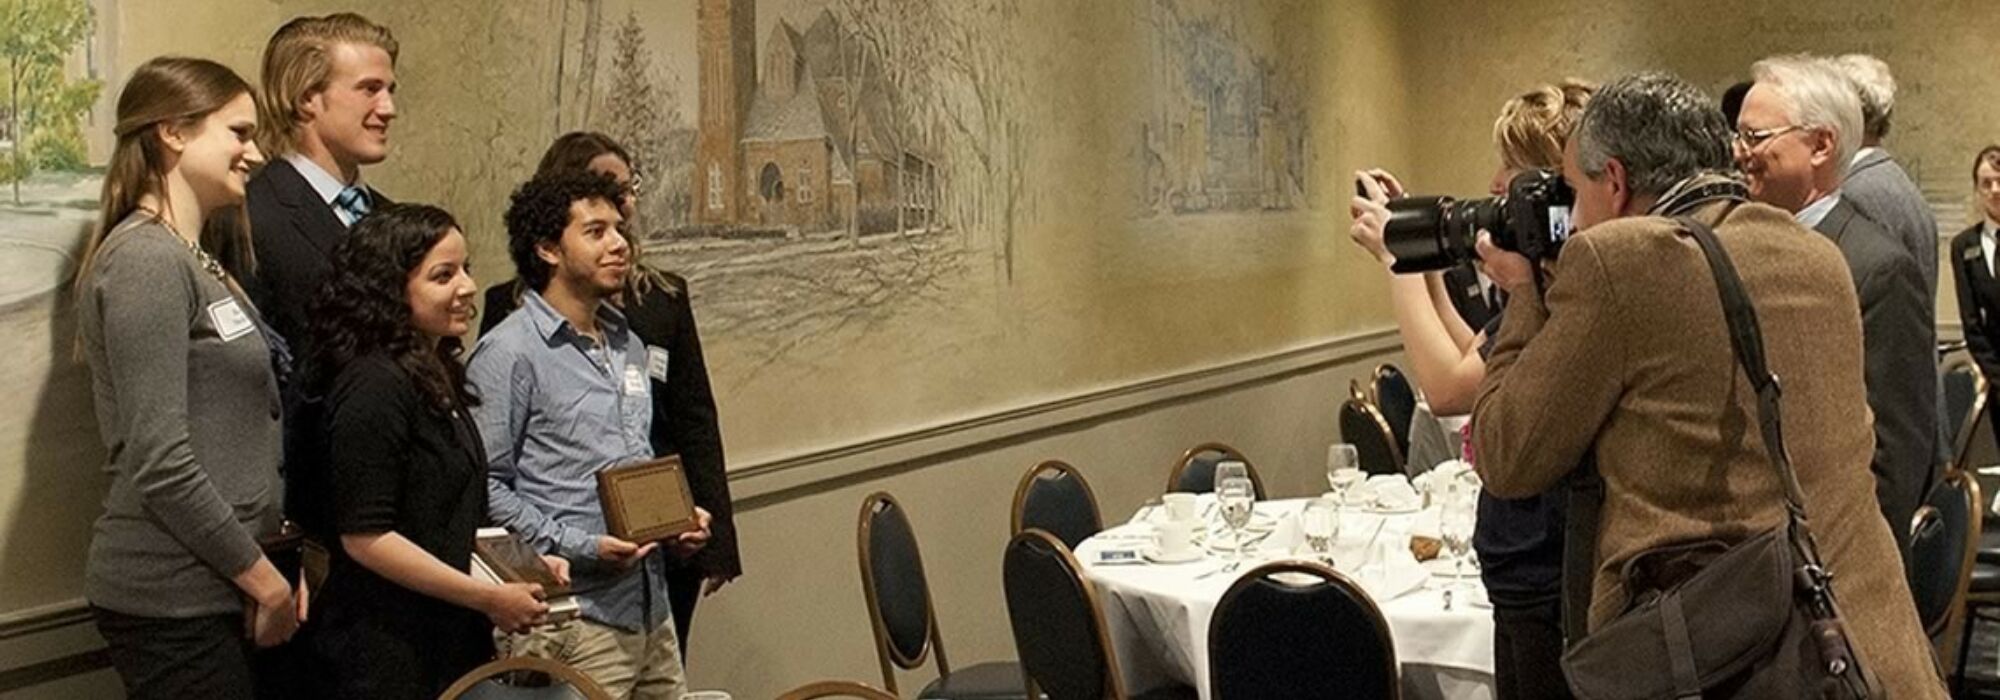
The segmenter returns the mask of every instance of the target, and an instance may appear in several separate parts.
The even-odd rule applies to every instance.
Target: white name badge
[[[208,314],[221,339],[226,342],[239,338],[255,330],[255,324],[232,296],[215,302],[207,307]]]
[[[643,395],[646,391],[646,377],[637,365],[626,365],[623,376],[624,392],[630,395]]]
[[[648,358],[647,373],[654,380],[665,383],[667,379],[669,364],[669,352],[663,348],[649,345],[647,349]]]

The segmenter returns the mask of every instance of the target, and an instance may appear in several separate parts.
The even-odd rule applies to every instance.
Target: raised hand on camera
[[[1482,230],[1477,237],[1475,248],[1483,264],[1485,272],[1494,282],[1511,295],[1533,292],[1533,264],[1523,255],[1502,249],[1493,242],[1489,233]]]
[[[1387,249],[1384,240],[1384,229],[1389,217],[1387,203],[1391,199],[1403,196],[1404,188],[1394,176],[1380,168],[1355,172],[1358,194],[1353,200],[1350,211],[1353,221],[1349,237],[1385,267],[1394,263],[1394,257]]]

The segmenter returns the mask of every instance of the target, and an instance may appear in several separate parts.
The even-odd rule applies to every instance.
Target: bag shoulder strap
[[[1729,255],[1721,246],[1711,227],[1690,216],[1678,216],[1676,220],[1701,248],[1713,274],[1730,331],[1729,336],[1734,355],[1758,396],[1759,419],[1768,456],[1779,476],[1789,514],[1795,522],[1804,519],[1804,499],[1783,440],[1780,401],[1782,392],[1777,376],[1768,369],[1756,312]]]

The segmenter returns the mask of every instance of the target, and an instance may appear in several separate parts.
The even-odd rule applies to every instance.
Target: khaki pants
[[[582,618],[577,618],[561,624],[538,626],[523,634],[495,633],[501,653],[507,656],[531,656],[555,660],[574,667],[600,685],[615,698],[630,698],[636,700],[677,700],[686,690],[687,684],[673,625],[670,619],[648,632],[630,632]]]

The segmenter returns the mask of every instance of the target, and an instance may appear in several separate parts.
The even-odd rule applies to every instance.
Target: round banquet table
[[[1133,522],[1111,528],[1079,544],[1076,553],[1097,592],[1126,689],[1132,693],[1173,684],[1193,685],[1204,700],[1209,699],[1208,625],[1217,602],[1238,576],[1262,563],[1295,557],[1288,552],[1253,548],[1251,559],[1235,572],[1221,572],[1226,555],[1208,552],[1198,560],[1186,563],[1096,564],[1097,552],[1113,547],[1130,548],[1147,541],[1153,528],[1146,516],[1159,517],[1145,509]],[[1452,577],[1410,575],[1398,584],[1377,584],[1370,578],[1359,579],[1387,619],[1400,668],[1405,698],[1492,699],[1493,695],[1493,614],[1476,575],[1456,580],[1453,610],[1445,610],[1444,592]],[[1353,578],[1357,568],[1342,563],[1343,553],[1363,551],[1354,540],[1385,531],[1435,536],[1438,519],[1435,509],[1404,513],[1377,513],[1352,507],[1342,510],[1340,541],[1348,547],[1335,547],[1336,569]],[[1258,502],[1255,511],[1260,519],[1295,518],[1308,499]]]

